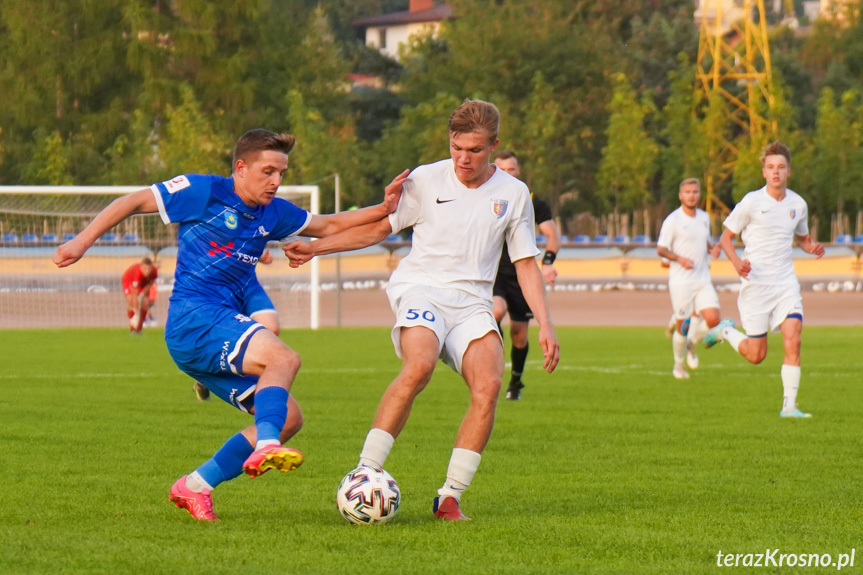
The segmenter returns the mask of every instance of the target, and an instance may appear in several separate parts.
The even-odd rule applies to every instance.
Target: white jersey
[[[405,181],[398,209],[388,217],[394,233],[413,225],[412,246],[410,252],[399,264],[389,280],[391,284],[417,284],[462,290],[490,301],[502,248],[505,241],[512,261],[539,255],[535,242],[533,209],[529,191],[524,183],[498,168],[485,183],[475,189],[464,186],[456,177],[452,159],[417,167]]]
[[[657,245],[666,248],[677,255],[692,260],[694,266],[690,269],[686,269],[676,261],[671,261],[669,272],[669,285],[688,283],[696,283],[701,284],[710,282],[710,277],[708,253],[708,244],[710,240],[709,217],[705,211],[697,209],[694,217],[686,214],[682,206],[669,214],[663,223],[658,238]]]
[[[765,187],[747,194],[735,207],[723,223],[728,230],[736,234],[740,234],[745,247],[743,258],[749,260],[751,267],[748,283],[757,284],[779,285],[797,282],[792,259],[792,244],[795,235],[804,236],[808,235],[808,209],[805,200],[793,191],[787,190],[783,201],[778,201],[768,194]]]

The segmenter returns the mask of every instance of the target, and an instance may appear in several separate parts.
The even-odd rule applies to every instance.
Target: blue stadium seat
[[[834,239],[833,243],[838,244],[852,244],[852,237],[848,234],[838,234]]]
[[[122,240],[123,242],[132,243],[138,243],[140,240],[139,236],[135,233],[131,233],[123,235]]]
[[[42,242],[51,243],[55,243],[59,240],[57,240],[57,235],[52,233],[47,233],[42,235],[41,240]]]
[[[637,235],[633,240],[633,243],[638,244],[648,244],[652,243],[652,239],[650,235],[646,235],[645,234],[641,235]]]
[[[610,243],[609,237],[606,235],[598,235],[593,238],[593,243],[605,244]]]
[[[65,242],[69,241],[75,238],[77,234],[67,232],[62,235],[62,241]]]
[[[573,242],[577,244],[587,244],[591,243],[591,239],[589,235],[585,234],[579,234],[573,237]]]
[[[17,234],[13,233],[4,233],[2,237],[2,241],[5,242],[10,243],[14,243],[18,242],[18,238]]]
[[[21,239],[22,243],[35,243],[38,241],[38,237],[36,234],[30,233],[26,233],[21,236]]]
[[[561,234],[560,238],[560,242],[563,243],[569,243],[570,240],[568,236],[564,234]]]
[[[858,234],[855,239],[855,243],[863,243],[863,234]]]
[[[113,233],[105,233],[100,239],[100,241],[105,242],[114,242],[118,241],[118,237],[117,234]]]
[[[543,244],[547,243],[548,240],[546,236],[541,234],[537,234],[535,240],[537,244]]]
[[[619,235],[615,236],[614,241],[615,244],[629,244],[630,242],[630,238],[628,235],[622,234],[624,235]]]
[[[401,241],[401,237],[397,234],[392,234],[387,237],[385,241],[392,242],[396,242]]]

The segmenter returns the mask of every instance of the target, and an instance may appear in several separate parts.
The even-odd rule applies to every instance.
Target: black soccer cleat
[[[519,378],[518,380],[512,380],[509,385],[505,397],[508,400],[519,400],[520,398],[521,389],[525,387]]]
[[[198,381],[193,384],[193,389],[197,400],[202,401],[206,401],[210,399],[210,391],[205,385]]]

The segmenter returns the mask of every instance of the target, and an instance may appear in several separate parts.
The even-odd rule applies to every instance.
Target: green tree
[[[374,155],[379,163],[380,170],[387,182],[405,169],[411,169],[419,165],[433,162],[449,157],[447,122],[450,114],[463,101],[451,95],[441,93],[431,100],[414,106],[407,106],[402,109],[399,121],[386,127],[382,138],[374,145]]]
[[[863,182],[863,111],[860,95],[857,91],[851,90],[842,95],[841,106],[837,107],[835,101],[835,95],[830,88],[825,88],[822,92],[818,105],[818,118],[814,141],[814,153],[813,164],[814,179],[812,193],[814,204],[812,211],[823,217],[836,213],[844,214],[849,203],[860,209],[861,189]]]
[[[608,208],[623,211],[630,211],[645,207],[652,199],[648,186],[655,172],[658,146],[644,129],[645,117],[654,110],[652,103],[648,99],[638,100],[626,77],[619,73],[615,78],[615,87],[609,108],[611,113],[607,133],[607,143],[603,150],[603,155],[598,174],[598,191]]]
[[[659,151],[659,161],[662,173],[660,198],[667,209],[673,209],[679,204],[678,195],[679,183],[684,179],[690,177],[702,178],[704,171],[703,158],[704,154],[698,151],[704,148],[703,133],[699,130],[694,114],[696,94],[693,89],[695,77],[695,67],[684,53],[678,56],[678,69],[669,72],[671,89],[665,105],[662,110],[659,132],[662,142]]]
[[[168,179],[178,174],[191,173],[207,173],[227,175],[231,173],[231,148],[225,144],[232,140],[229,135],[217,134],[209,120],[202,112],[198,101],[196,100],[191,86],[183,86],[181,90],[182,101],[180,105],[168,107],[165,114],[166,120],[162,137],[158,143],[158,153],[160,161],[160,171],[151,175],[150,180]]]
[[[297,91],[291,91],[288,96],[289,118],[292,133],[297,137],[297,143],[291,154],[288,172],[284,181],[308,184],[316,183],[321,187],[321,208],[325,213],[334,210],[334,181],[330,176],[338,173],[343,183],[340,192],[351,203],[362,206],[372,202],[374,194],[361,176],[361,160],[363,156],[358,150],[358,146],[352,130],[347,125],[339,130],[335,124],[327,124],[323,115],[318,109],[306,105],[303,95]]]
[[[545,79],[543,73],[538,71],[532,81],[532,90],[525,103],[522,117],[513,119],[510,123],[518,137],[517,151],[524,157],[526,169],[526,180],[532,190],[541,195],[549,204],[555,214],[559,205],[559,196],[573,186],[566,181],[568,176],[565,168],[572,157],[578,155],[578,137],[568,130],[568,123],[563,110],[562,98],[554,92],[554,88]]]
[[[42,130],[38,130],[37,143],[32,161],[27,166],[24,172],[24,176],[28,184],[34,185],[38,184],[51,185],[69,185],[73,183],[72,179],[68,172],[68,149],[59,133],[55,131],[45,135]]]

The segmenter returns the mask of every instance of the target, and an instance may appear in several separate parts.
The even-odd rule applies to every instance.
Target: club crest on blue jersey
[[[791,209],[789,213],[790,217],[792,220],[794,219],[796,215],[796,211],[795,209]]]
[[[225,223],[226,227],[233,230],[237,228],[238,224],[238,216],[236,212],[229,210],[225,210]]]
[[[492,199],[492,205],[493,213],[498,219],[504,216],[507,210],[508,200]]]

